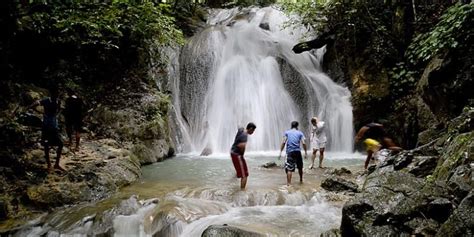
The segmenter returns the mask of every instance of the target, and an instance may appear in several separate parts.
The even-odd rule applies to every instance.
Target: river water
[[[308,170],[309,160],[304,161],[304,183],[299,185],[297,174],[291,186],[287,187],[285,172],[280,168],[263,168],[262,165],[268,162],[283,162],[276,159],[277,152],[256,152],[246,155],[250,174],[246,191],[241,191],[230,158],[227,154],[217,154],[207,157],[200,157],[193,154],[182,155],[162,162],[143,167],[143,177],[136,183],[123,189],[111,198],[95,203],[82,204],[71,208],[62,209],[41,218],[15,235],[18,236],[87,236],[103,234],[114,236],[200,236],[209,225],[226,224],[248,230],[263,233],[269,236],[317,236],[321,233],[330,229],[339,227],[343,200],[320,189],[320,184],[326,170],[316,169]],[[356,154],[328,153],[324,164],[331,168],[345,167],[353,171],[362,170],[363,156]]]

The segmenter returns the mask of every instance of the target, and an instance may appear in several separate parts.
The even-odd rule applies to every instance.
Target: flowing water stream
[[[319,169],[304,170],[304,183],[293,182],[292,186],[286,187],[286,176],[281,168],[262,169],[261,165],[270,161],[282,162],[275,159],[276,153],[249,153],[247,159],[250,173],[247,190],[241,191],[228,154],[219,154],[204,158],[193,155],[182,155],[163,162],[144,167],[142,180],[122,190],[112,198],[96,203],[85,204],[57,211],[46,216],[16,234],[16,236],[92,236],[102,234],[117,236],[198,236],[211,224],[226,224],[257,232],[264,233],[268,236],[317,236],[324,231],[338,227],[340,223],[342,203],[338,198],[328,201],[328,194],[320,189],[320,184],[324,171]],[[332,167],[345,167],[354,171],[362,168],[363,159],[360,155],[336,153],[328,153],[325,165]],[[309,161],[305,161],[306,168]]]

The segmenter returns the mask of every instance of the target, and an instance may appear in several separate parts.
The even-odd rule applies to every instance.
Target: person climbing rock
[[[363,140],[364,145],[366,146],[367,156],[365,161],[364,168],[367,169],[368,165],[376,152],[382,149],[389,149],[393,153],[399,152],[402,148],[396,145],[391,138],[388,137],[382,124],[373,122],[364,125],[358,132],[355,138],[356,143]]]

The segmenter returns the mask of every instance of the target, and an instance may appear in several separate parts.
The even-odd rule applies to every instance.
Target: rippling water
[[[72,208],[60,210],[45,217],[37,224],[18,232],[16,236],[36,236],[40,235],[53,236],[87,236],[104,233],[115,236],[200,236],[209,225],[218,224],[226,224],[257,232],[264,233],[269,236],[316,236],[325,231],[340,226],[342,202],[326,200],[325,192],[320,190],[320,184],[324,171],[319,169],[308,170],[309,159],[304,162],[304,183],[299,185],[297,174],[291,187],[287,187],[285,172],[280,168],[263,169],[260,165],[273,161],[278,162],[276,153],[251,153],[246,156],[250,173],[247,189],[241,192],[229,155],[219,154],[208,157],[199,157],[192,154],[182,155],[163,162],[144,167],[142,180],[122,190],[112,198],[93,204],[78,205]],[[363,157],[355,154],[328,153],[324,164],[329,167],[344,167],[354,170],[360,170],[363,165]],[[146,201],[158,198],[158,202]]]

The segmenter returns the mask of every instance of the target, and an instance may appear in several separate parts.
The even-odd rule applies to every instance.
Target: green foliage
[[[368,63],[377,65],[389,59],[393,60],[397,55],[394,39],[389,30],[391,28],[390,9],[385,6],[383,2],[370,4],[361,1],[353,2],[347,2],[343,0],[335,0],[325,3],[320,3],[317,1],[309,1],[294,3],[290,2],[286,2],[282,4],[284,10],[290,14],[300,16],[291,20],[288,24],[301,23],[310,29],[314,29],[316,34],[324,32],[329,32],[336,35],[337,43],[346,51],[345,55],[366,55],[370,61]]]
[[[415,72],[409,70],[405,63],[397,63],[395,67],[391,69],[388,73],[390,77],[390,91],[393,97],[398,98],[402,97],[402,96],[407,94],[415,87],[416,83],[415,76]]]
[[[468,4],[457,4],[449,8],[441,17],[441,20],[436,25],[432,31],[416,36],[408,48],[407,52],[407,56],[410,63],[415,64],[418,62],[425,62],[431,59],[435,55],[443,50],[457,48],[460,41],[470,42],[472,35],[468,33],[472,27],[472,22],[474,11],[474,3]]]
[[[183,38],[181,32],[174,27],[174,19],[168,14],[169,10],[169,5],[163,4],[155,4],[148,2],[133,4],[126,1],[114,1],[111,3],[81,3],[75,2],[62,4],[58,3],[49,5],[43,4],[39,4],[27,6],[20,6],[22,14],[18,21],[18,28],[20,32],[25,31],[29,31],[46,37],[54,44],[64,44],[73,45],[79,48],[84,47],[92,47],[106,50],[117,49],[121,47],[146,47],[154,45],[164,46],[176,43],[183,44]]]

